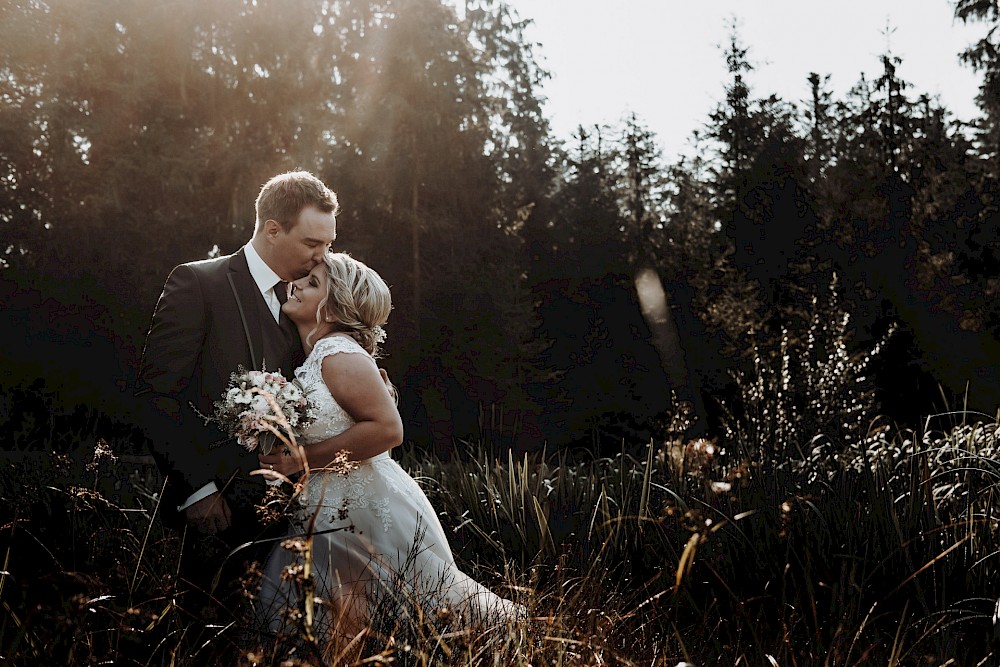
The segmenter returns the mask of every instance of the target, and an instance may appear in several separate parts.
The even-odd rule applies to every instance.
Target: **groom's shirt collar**
[[[244,251],[251,275],[259,289],[266,299],[268,293],[281,278],[269,267],[259,255],[251,243],[247,243],[244,247]]]

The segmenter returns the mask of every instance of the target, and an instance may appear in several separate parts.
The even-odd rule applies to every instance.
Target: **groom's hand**
[[[227,530],[231,523],[231,513],[225,498],[218,491],[190,505],[185,511],[188,523],[198,531],[205,534],[216,534]]]
[[[391,382],[387,373],[385,369],[379,367],[379,372],[382,379],[389,393],[393,400],[398,402],[398,393],[396,388]]]

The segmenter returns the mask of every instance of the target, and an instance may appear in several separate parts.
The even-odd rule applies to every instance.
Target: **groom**
[[[285,298],[285,283],[308,274],[336,238],[336,216],[339,207],[336,194],[309,172],[299,171],[277,175],[263,186],[256,201],[256,221],[252,239],[233,255],[179,265],[168,276],[153,315],[142,357],[136,390],[155,459],[167,481],[160,507],[165,524],[180,528],[186,525],[205,535],[218,535],[233,547],[258,538],[262,531],[254,509],[264,494],[264,481],[247,473],[258,467],[256,454],[245,452],[213,424],[206,424],[196,411],[210,416],[214,401],[220,399],[231,375],[237,368],[279,370],[289,378],[303,356],[295,326],[279,310]],[[213,569],[196,554],[185,553],[182,559],[197,570]]]

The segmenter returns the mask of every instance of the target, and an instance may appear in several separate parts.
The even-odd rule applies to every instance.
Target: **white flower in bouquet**
[[[254,396],[250,405],[252,411],[257,415],[263,416],[271,410],[271,407],[267,399],[263,395],[259,394]],[[266,391],[266,389],[262,389],[262,391]]]

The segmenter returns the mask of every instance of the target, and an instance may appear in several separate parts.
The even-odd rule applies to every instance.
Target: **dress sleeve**
[[[352,338],[341,335],[332,335],[318,341],[314,349],[313,357],[317,365],[321,367],[323,359],[338,353],[357,353],[371,357],[366,350]]]

